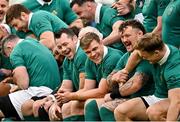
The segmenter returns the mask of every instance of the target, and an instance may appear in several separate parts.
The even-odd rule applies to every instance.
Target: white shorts
[[[162,100],[167,99],[165,98],[159,98],[153,95],[149,95],[151,96],[142,96],[143,99],[144,97],[144,99],[148,104],[150,106]]]
[[[40,96],[45,96],[49,95],[52,91],[53,90],[45,86],[41,86],[39,87],[29,87],[28,89],[24,90],[17,91],[13,93],[11,93],[10,92],[9,97],[11,101],[11,102],[16,110],[19,116],[23,121],[24,119],[24,118],[21,111],[21,107],[23,103],[27,100],[31,99],[31,97],[35,96],[42,97]]]

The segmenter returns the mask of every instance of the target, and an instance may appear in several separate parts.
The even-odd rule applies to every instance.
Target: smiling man
[[[180,103],[180,71],[179,73],[180,65],[180,51],[176,48],[172,46],[168,45],[165,44],[159,36],[159,35],[154,34],[150,33],[143,36],[137,41],[135,45],[135,49],[138,50],[139,55],[144,59],[148,60],[149,62],[153,64],[153,75],[155,83],[155,91],[153,95],[134,98],[121,104],[116,108],[115,113],[115,117],[117,121],[143,120],[147,120],[149,119],[153,121],[175,121],[177,120],[180,113],[179,114],[180,107],[179,109]]]
[[[122,56],[122,52],[118,50],[107,47],[103,45],[102,41],[98,35],[92,32],[88,32],[90,33],[87,33],[83,36],[82,37],[80,41],[80,45],[85,52],[88,57],[87,61],[86,59],[85,69],[86,77],[84,87],[85,88],[81,91],[69,94],[62,94],[61,97],[65,99],[67,99],[83,101],[85,102],[87,99],[94,98],[101,98],[109,91],[108,86],[106,79],[107,77],[115,67],[117,62],[121,57]],[[90,113],[96,112],[92,106],[90,111],[85,109],[85,112],[92,112]],[[70,116],[65,119],[71,121],[73,118],[73,116]],[[85,120],[88,120],[86,114],[85,116]],[[74,113],[74,115],[77,115],[79,113]],[[96,100],[92,100],[93,102]],[[94,118],[89,117],[92,119]],[[83,114],[82,112],[81,116]]]
[[[66,28],[68,26],[63,21],[56,16],[46,11],[38,11],[34,13],[33,13],[22,5],[20,4],[13,4],[8,10],[6,16],[6,23],[13,27],[18,31],[22,31],[26,32],[31,31],[40,42],[50,49],[53,49],[54,45],[55,47],[55,42],[54,33],[58,31],[62,28]]]
[[[3,23],[4,18],[6,14],[6,12],[9,7],[9,0],[0,0],[0,23]]]

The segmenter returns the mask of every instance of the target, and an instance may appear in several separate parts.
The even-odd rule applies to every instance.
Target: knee
[[[146,110],[146,114],[147,114],[149,119],[154,121],[159,120],[160,120],[161,112],[159,111],[154,107],[150,107]]]
[[[95,99],[88,99],[85,103],[85,108],[92,108],[92,109],[96,107],[97,105],[97,103]]]
[[[26,102],[22,104],[21,109],[23,116],[28,116],[33,114],[32,111],[33,102],[30,100],[26,101]]]
[[[121,105],[117,105],[119,106],[115,108],[114,113],[115,118],[121,116],[122,115],[126,115],[127,113],[126,107],[122,104],[119,104]]]
[[[74,115],[80,115],[84,114],[84,102],[76,101],[72,101],[71,106],[71,113]]]

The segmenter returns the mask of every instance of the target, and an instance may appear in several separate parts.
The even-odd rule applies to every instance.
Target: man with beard
[[[18,31],[21,31],[26,32],[31,31],[40,42],[50,49],[52,50],[55,45],[54,33],[58,31],[62,28],[66,28],[68,26],[63,21],[56,16],[48,12],[44,11],[38,11],[34,13],[33,13],[22,5],[20,4],[14,4],[7,10],[6,17],[6,23],[13,27]]]
[[[143,60],[131,71],[129,73],[124,71],[123,69],[124,69],[129,58],[129,57],[134,50],[134,46],[137,40],[145,34],[145,30],[143,26],[139,21],[135,20],[128,20],[130,21],[126,21],[120,26],[119,30],[121,34],[121,39],[126,48],[128,52],[125,54],[123,56],[119,61],[115,68],[109,77],[108,83],[113,85],[112,86],[112,92],[106,95],[104,98],[105,103],[99,107],[100,109],[99,111],[101,119],[104,120],[115,121],[113,112],[116,107],[120,104],[129,99],[140,96],[153,94],[154,90],[154,85],[152,71],[152,67],[147,61]]]
[[[107,45],[114,48],[118,49],[124,52],[126,52],[124,45],[119,41],[119,39],[118,28],[123,21],[133,18],[133,12],[131,11],[127,11],[129,12],[124,14],[126,15],[117,15],[118,13],[116,10],[108,6],[100,4],[101,3],[96,3],[95,0],[74,0],[71,2],[71,6],[72,8],[80,18],[85,18],[90,21],[94,21],[96,23],[95,27],[102,33],[104,38],[103,41],[104,45]],[[124,2],[128,4],[129,3],[125,2],[127,0],[121,0],[121,2]]]
[[[108,86],[106,83],[106,79],[107,77],[115,67],[116,64],[119,59],[122,55],[122,52],[120,51],[103,45],[102,41],[98,35],[92,32],[88,32],[90,33],[87,33],[81,38],[80,45],[83,49],[88,57],[88,58],[85,65],[86,71],[86,77],[85,82],[84,89],[80,91],[71,93],[67,92],[63,93],[59,93],[59,96],[64,100],[73,100],[78,101],[83,103],[87,100],[91,98],[102,98],[108,91]],[[77,115],[84,116],[84,110],[89,112],[94,112],[94,108],[92,107],[89,109],[87,111],[85,107],[84,109],[84,104],[82,104],[81,108],[77,109],[77,107],[73,109],[70,109],[74,112],[70,114],[66,113],[63,115],[63,119],[69,121],[75,120],[78,121],[77,116]],[[67,108],[63,107],[65,108],[62,108],[62,112],[66,110]],[[87,118],[85,115],[85,120],[87,120]],[[78,105],[79,104],[75,105],[78,106]]]
[[[85,76],[84,71],[85,73],[85,63],[87,56],[79,46],[79,41],[76,35],[69,29],[62,29],[57,33],[55,35],[56,41],[58,42],[56,47],[57,47],[58,52],[60,52],[60,54],[66,57],[63,63],[63,79],[62,84],[57,92],[57,94],[60,93],[62,93],[66,91],[72,92],[77,91],[83,88]],[[49,116],[50,120],[60,120],[62,119],[61,114],[61,106],[64,105],[70,107],[72,103],[73,105],[73,101],[64,101],[60,99],[61,100],[55,98],[54,95],[50,95],[51,99],[47,101],[46,100],[50,98],[45,98],[42,102],[36,101],[33,105],[33,113],[35,117],[40,116],[42,116],[42,111],[44,111],[45,109],[46,116],[49,110]],[[44,103],[44,110],[42,110],[42,107],[41,107]],[[69,111],[68,109],[65,111]],[[48,102],[48,106],[47,104]]]
[[[142,121],[147,120],[149,119],[153,121],[175,121],[177,120],[180,113],[179,114],[180,107],[179,109],[180,97],[180,71],[179,73],[180,65],[180,51],[176,48],[173,46],[164,44],[160,36],[152,33],[148,33],[150,34],[146,34],[136,42],[135,47],[140,57],[147,60],[151,63],[153,64],[153,69],[154,67],[153,73],[155,84],[155,91],[153,95],[134,98],[123,103],[118,106],[115,110],[115,117],[117,121],[144,120]]]

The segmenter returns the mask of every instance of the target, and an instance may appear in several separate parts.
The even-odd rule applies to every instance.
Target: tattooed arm
[[[119,98],[125,98],[130,95],[134,93],[135,93],[140,90],[147,81],[149,79],[147,75],[143,73],[135,73],[133,77],[132,77],[124,84],[120,87],[117,86],[117,84],[115,85],[116,87],[112,89],[112,91],[111,95],[110,95],[112,99]]]

